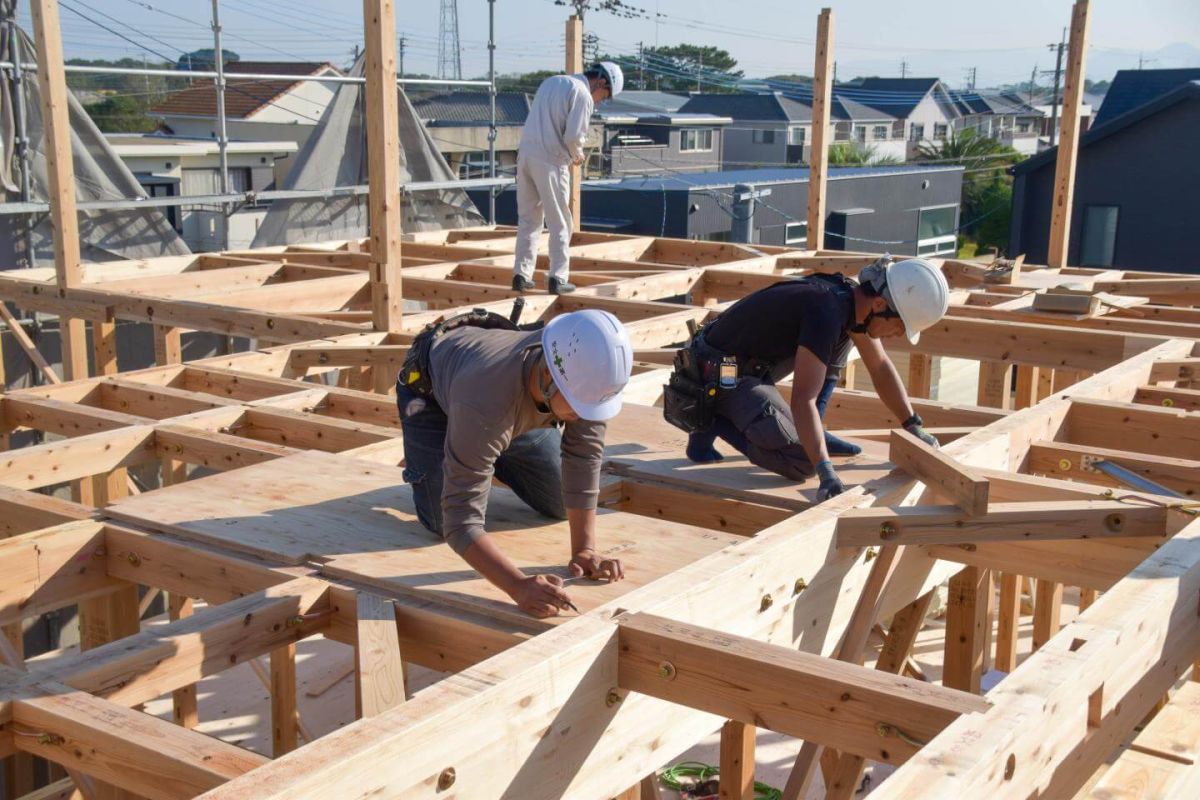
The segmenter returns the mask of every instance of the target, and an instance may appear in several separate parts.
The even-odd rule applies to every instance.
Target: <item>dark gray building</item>
[[[660,174],[675,170],[694,172],[716,171],[721,169],[724,128],[732,122],[731,118],[705,114],[663,113],[616,113],[605,111],[598,115],[604,124],[601,151],[594,155],[589,174],[616,177]]]
[[[956,250],[963,168],[956,166],[914,166],[831,168],[827,191],[826,241],[823,248],[807,241],[808,169],[745,170],[586,182],[582,190],[582,228],[609,232],[721,241],[729,241],[732,224],[732,196],[735,185],[746,184],[772,192],[757,206],[754,216],[754,242],[811,249],[886,251],[896,254],[953,255]],[[501,195],[497,203],[498,222],[515,223],[515,194],[510,190]],[[487,201],[484,193],[475,202]]]
[[[1080,139],[1067,260],[1070,265],[1195,273],[1197,265],[1195,230],[1200,216],[1200,154],[1197,150],[1200,110],[1200,70],[1119,71],[1091,130]],[[1015,166],[1010,253],[1024,253],[1031,263],[1044,263],[1047,259],[1057,147]]]

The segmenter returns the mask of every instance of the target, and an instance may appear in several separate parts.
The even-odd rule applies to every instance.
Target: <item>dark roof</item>
[[[755,169],[689,173],[678,173],[668,176],[633,177],[609,181],[589,181],[582,183],[585,191],[591,186],[601,190],[646,190],[655,191],[729,188],[741,183],[758,184],[807,182],[809,175],[808,168],[776,168],[772,169]],[[828,170],[829,180],[846,179],[901,174],[915,174],[936,172],[963,171],[961,166],[898,165],[892,166],[858,167],[833,167]]]
[[[984,94],[971,91],[949,91],[950,97],[963,115],[976,114],[1017,115],[1022,116],[1036,115],[1040,116],[1039,112],[1029,106],[1017,96],[1009,94]]]
[[[489,96],[487,92],[458,91],[431,95],[413,99],[413,106],[419,118],[429,127],[463,127],[488,125],[490,121]],[[496,96],[496,119],[498,125],[507,126],[524,125],[531,105],[525,92],[498,92]]]
[[[1080,149],[1102,140],[1136,124],[1150,116],[1185,100],[1200,100],[1200,80],[1194,80],[1177,87],[1173,90],[1131,110],[1102,124],[1094,124],[1089,131],[1080,138]],[[1056,160],[1058,149],[1057,145],[1013,166],[1012,170],[1013,174],[1026,174]],[[1186,142],[1179,142],[1180,147],[1184,146]]]
[[[863,79],[858,85],[844,85],[836,88],[839,95],[879,110],[884,110],[896,118],[906,118],[925,96],[936,89],[940,83],[938,78],[883,78],[876,77]]]
[[[730,117],[735,120],[754,121],[779,121],[802,122],[811,120],[811,105],[774,93],[701,93],[692,95],[687,102],[678,110],[684,113],[703,113]]]
[[[1118,71],[1105,96],[1099,111],[1094,118],[1093,125],[1103,125],[1113,119],[1153,100],[1190,81],[1200,80],[1200,68],[1182,69],[1125,70]]]
[[[832,116],[836,119],[859,121],[891,120],[896,119],[895,115],[887,111],[867,105],[835,91],[832,96],[833,100]]]
[[[229,118],[246,118],[272,103],[301,82],[299,81],[226,78],[225,112]],[[195,79],[191,86],[172,93],[150,110],[153,114],[172,115],[217,116],[216,93],[212,79]],[[227,75],[243,73],[278,74],[304,76],[335,68],[327,62],[283,62],[237,61],[227,63],[224,68]]]
[[[674,93],[648,90],[625,90],[616,98],[604,101],[597,106],[597,111],[608,113],[628,113],[633,114],[645,112],[672,113],[678,111],[689,99],[687,95]]]

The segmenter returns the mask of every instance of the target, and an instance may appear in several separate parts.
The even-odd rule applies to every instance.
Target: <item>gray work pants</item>
[[[814,466],[800,442],[790,408],[775,386],[756,378],[742,377],[734,388],[718,391],[715,414],[726,420],[745,438],[744,447],[738,447],[754,465],[796,481],[802,481],[814,474]]]
[[[570,188],[570,167],[552,165],[538,160],[519,156],[516,177],[516,191],[518,214],[518,227],[514,259],[514,274],[529,280],[533,278],[537,251],[543,225],[547,225],[549,230],[548,248],[550,277],[566,282],[569,274],[569,244],[572,233],[573,220],[569,204]]]

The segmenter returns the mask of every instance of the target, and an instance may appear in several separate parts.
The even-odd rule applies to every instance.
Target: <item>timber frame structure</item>
[[[400,236],[397,204],[392,2],[365,0],[371,189],[369,240],[99,265],[79,263],[56,2],[34,0],[56,239],[55,270],[0,274],[0,300],[60,317],[65,383],[26,338],[16,337],[49,384],[0,394],[0,757],[7,758],[6,785],[32,797],[267,798],[654,798],[653,772],[710,733],[721,730],[722,796],[753,797],[754,731],[761,727],[805,740],[783,796],[802,797],[820,769],[827,797],[852,798],[866,760],[900,765],[875,791],[881,798],[1109,797],[1141,786],[1158,798],[1197,796],[1196,661],[1200,654],[1200,525],[1193,500],[1200,482],[1200,278],[1073,268],[1064,263],[1069,213],[1055,215],[1053,263],[939,261],[954,291],[951,313],[912,346],[900,340],[913,402],[945,447],[935,451],[903,433],[876,395],[846,387],[834,395],[825,423],[865,448],[839,465],[850,491],[816,504],[814,484],[793,485],[735,458],[701,467],[682,458],[684,439],[655,408],[673,351],[693,325],[758,287],[815,271],[858,271],[876,255],[576,233],[572,242],[573,296],[526,295],[526,321],[589,307],[610,310],[628,326],[638,356],[625,410],[609,425],[597,539],[628,563],[625,582],[571,585],[580,613],[539,622],[524,616],[415,521],[394,401],[387,393],[413,335],[426,323],[464,307],[511,312],[512,230],[488,228]],[[273,759],[197,732],[196,682],[267,655]],[[296,712],[296,642],[319,635],[354,648],[356,722],[320,738],[306,734]],[[495,486],[488,527],[525,571],[562,571],[566,526],[540,518]],[[942,684],[913,675],[909,655],[938,585],[949,582]],[[80,649],[23,658],[20,625],[71,605],[79,609]],[[152,324],[159,366],[121,373],[115,347],[117,319]],[[979,362],[975,405],[930,400],[939,359]],[[246,352],[183,363],[183,332],[208,330],[250,341]],[[1065,105],[1077,117],[1088,3],[1075,3]],[[1017,658],[1022,579],[1034,580],[1034,653]],[[834,19],[821,12],[816,95],[826,95]],[[1063,124],[1062,203],[1068,212],[1076,126]],[[28,779],[33,755],[59,765],[67,776],[36,790]],[[167,592],[170,622],[142,625],[143,607],[152,593]],[[443,674],[431,687],[408,691],[407,663]],[[1079,587],[1081,614],[1062,624],[1063,586]],[[149,716],[139,706],[170,693],[175,720]],[[816,164],[810,204],[822,220],[822,168]],[[991,662],[1008,676],[984,694],[981,677]],[[29,430],[46,440],[9,450]]]

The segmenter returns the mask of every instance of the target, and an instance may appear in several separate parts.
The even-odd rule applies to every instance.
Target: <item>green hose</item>
[[[689,761],[679,763],[664,770],[659,777],[661,784],[670,789],[681,792],[687,788],[681,779],[686,778],[692,778],[698,781],[703,781],[719,774],[718,767],[700,762]],[[781,800],[782,794],[780,790],[765,784],[756,781],[754,785],[756,800]]]

